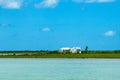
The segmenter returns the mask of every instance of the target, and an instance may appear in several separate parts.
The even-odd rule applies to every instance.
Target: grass
[[[46,53],[32,52],[13,52],[5,53],[4,52],[0,53],[1,54],[7,54],[5,55],[0,55],[0,58],[120,58],[120,53],[89,53],[75,54],[69,54],[55,53]]]

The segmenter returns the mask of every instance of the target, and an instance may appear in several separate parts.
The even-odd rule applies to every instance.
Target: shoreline
[[[103,58],[107,59],[105,58],[109,59],[107,58],[114,59],[120,59],[120,53],[104,53],[106,54],[100,53],[92,53],[88,54],[90,53],[85,54],[87,53],[77,54],[51,54],[45,53],[47,54],[43,53],[45,54],[28,54],[30,53],[18,55],[17,54],[16,52],[15,54],[11,55],[13,54],[9,55],[11,54],[7,55],[0,55],[0,58],[79,58],[83,59],[92,58],[105,59]]]

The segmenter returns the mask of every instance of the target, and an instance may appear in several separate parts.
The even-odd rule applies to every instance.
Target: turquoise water
[[[12,59],[6,58],[8,59],[0,59],[0,80],[120,80],[120,59]]]

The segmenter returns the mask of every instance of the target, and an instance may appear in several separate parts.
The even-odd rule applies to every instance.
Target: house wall
[[[81,49],[78,47],[75,47],[71,48],[61,48],[61,52],[64,53],[71,53],[69,52],[74,53],[81,53]]]

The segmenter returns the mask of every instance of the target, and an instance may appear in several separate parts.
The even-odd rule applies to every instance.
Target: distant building
[[[70,48],[66,47],[67,48],[61,48],[61,52],[64,53],[69,53],[70,52]]]
[[[67,47],[65,48],[61,48],[61,52],[64,53],[81,53],[81,48],[79,47],[73,47],[71,48]]]
[[[72,47],[70,50],[71,53],[81,53],[81,48],[79,47]]]

